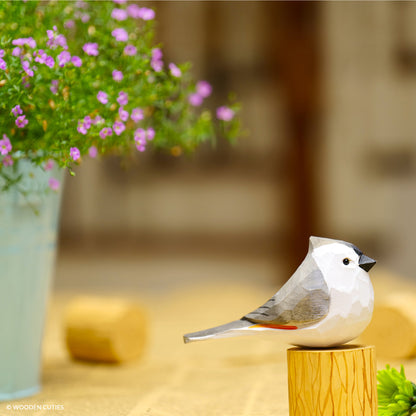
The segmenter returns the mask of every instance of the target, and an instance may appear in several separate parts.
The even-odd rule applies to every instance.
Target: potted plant
[[[72,168],[86,158],[94,158],[101,154],[116,153],[145,152],[152,148],[164,149],[172,153],[191,152],[202,142],[215,139],[219,134],[232,141],[239,135],[238,105],[234,103],[216,109],[215,114],[201,106],[213,91],[207,81],[194,81],[190,74],[190,65],[165,62],[161,47],[154,44],[154,10],[121,0],[103,2],[29,1],[0,1],[0,258],[2,273],[0,280],[0,399],[5,400],[34,394],[39,388],[40,356],[44,317],[55,250],[56,228],[59,210],[59,198],[64,171],[74,175]]]

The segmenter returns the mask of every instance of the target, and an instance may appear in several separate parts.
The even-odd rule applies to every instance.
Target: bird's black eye
[[[349,265],[350,261],[348,258],[344,258],[343,260],[343,264],[345,265]]]

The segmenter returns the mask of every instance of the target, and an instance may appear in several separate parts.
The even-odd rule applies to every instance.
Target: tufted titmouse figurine
[[[277,335],[290,344],[307,347],[329,347],[341,345],[359,336],[370,322],[373,310],[374,294],[368,272],[376,262],[362,253],[357,247],[350,243],[338,240],[310,236],[308,253],[299,267],[291,277],[272,298],[263,305],[238,320],[219,326],[205,330],[184,335],[184,343],[209,339],[261,333]]]

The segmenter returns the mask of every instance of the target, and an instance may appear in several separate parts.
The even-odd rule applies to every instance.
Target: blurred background
[[[195,77],[213,83],[214,92],[208,103],[214,108],[224,103],[229,91],[234,91],[243,107],[243,123],[249,133],[234,146],[219,141],[216,147],[205,145],[194,155],[177,157],[151,152],[123,162],[116,157],[99,160],[84,160],[75,178],[67,177],[64,195],[56,285],[57,289],[90,291],[138,290],[165,291],[203,282],[246,281],[275,286],[285,282],[306,253],[309,234],[346,240],[354,243],[383,266],[414,278],[416,230],[416,52],[416,2],[241,2],[157,1],[145,5],[157,8],[158,40],[164,44],[165,62],[192,62]]]

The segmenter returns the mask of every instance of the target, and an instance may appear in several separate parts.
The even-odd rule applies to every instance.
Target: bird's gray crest
[[[309,241],[309,248],[312,249],[316,249],[319,247],[324,245],[336,243],[342,241],[327,238],[312,236],[310,236]]]

